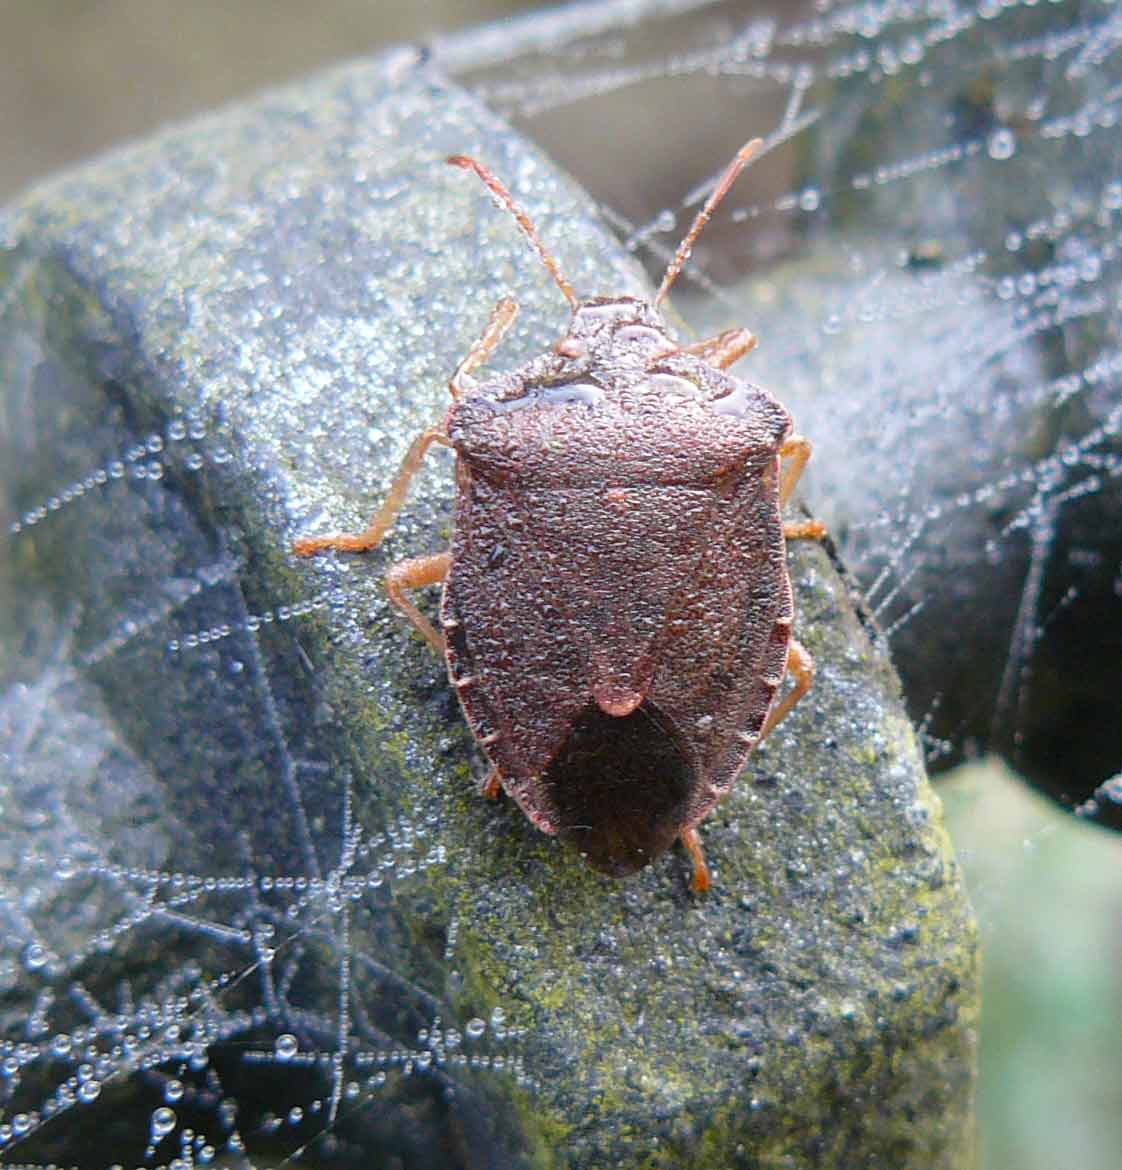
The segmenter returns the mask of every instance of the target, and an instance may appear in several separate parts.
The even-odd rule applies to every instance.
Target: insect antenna
[[[447,158],[447,164],[473,171],[512,216],[528,239],[539,258],[550,273],[572,308],[576,309],[578,302],[571,286],[561,273],[553,257],[547,252],[526,212],[514,199],[499,179],[483,165],[471,157],[460,155],[454,155]]]
[[[727,194],[740,173],[763,145],[762,139],[756,138],[744,145],[736,154],[695,219],[688,233],[679,246],[667,270],[653,301],[655,307],[659,306],[690,256],[694,242],[711,218],[714,211]]]

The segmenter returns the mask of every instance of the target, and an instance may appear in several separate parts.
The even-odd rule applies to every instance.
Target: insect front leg
[[[723,370],[728,368],[756,347],[757,339],[749,330],[742,328],[732,328],[712,337],[683,348],[683,352],[695,355],[712,367]]]
[[[443,637],[405,594],[404,590],[418,588],[442,582],[447,576],[451,563],[451,552],[404,560],[392,566],[386,575],[386,588],[391,601],[407,618],[438,654],[443,655],[445,650]]]
[[[514,322],[518,311],[518,304],[512,298],[503,298],[496,305],[481,335],[471,346],[450,380],[449,389],[453,398],[458,398],[472,389],[470,378],[471,373],[485,363]]]
[[[450,446],[450,442],[440,427],[430,427],[420,434],[411,445],[386,498],[366,529],[359,533],[338,533],[299,539],[292,546],[293,554],[300,556],[311,556],[323,551],[365,552],[376,548],[381,542],[403,504],[409,483],[416,473],[433,443]]]

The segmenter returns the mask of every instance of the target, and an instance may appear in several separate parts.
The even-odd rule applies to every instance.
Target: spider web
[[[983,725],[1017,744],[1040,647],[1049,630],[1093,601],[1092,574],[1122,595],[1122,563],[1068,526],[1085,501],[1118,499],[1121,351],[1117,333],[1122,176],[1117,170],[1122,14],[1113,3],[986,0],[756,6],[697,3],[586,5],[436,44],[434,54],[491,106],[517,122],[595,193],[619,237],[657,273],[735,147],[758,132],[767,154],[724,206],[675,292],[682,315],[701,332],[748,320],[765,341],[751,375],[779,387],[817,447],[806,490],[861,573],[874,611],[899,650],[939,603],[936,583],[947,546],[977,544],[975,588],[1010,597]],[[46,603],[24,615],[31,633],[10,652],[0,718],[6,765],[0,777],[0,1161],[41,1164],[78,1158],[73,1141],[99,1103],[128,1100],[121,1121],[89,1136],[95,1165],[362,1164],[365,1143],[399,1141],[403,1158],[436,1158],[434,1137],[454,1109],[469,1118],[491,1079],[533,1090],[534,1078],[501,1004],[460,1019],[449,1014],[448,985],[457,979],[457,924],[453,918],[427,972],[391,970],[374,949],[392,898],[409,898],[415,874],[449,864],[436,823],[357,824],[350,784],[300,739],[302,693],[290,683],[301,624],[366,603],[351,583],[280,609],[259,608],[241,592],[235,552],[196,547],[174,573],[156,564],[60,627]],[[152,652],[225,671],[227,695],[269,729],[257,751],[269,815],[231,811],[240,867],[164,868],[188,805],[168,808],[157,771],[102,719],[92,677],[141,668]],[[188,483],[231,459],[197,419],[183,418],[55,484],[10,522],[11,540],[93,509],[118,509],[137,520],[166,508],[165,482]],[[944,678],[919,681],[918,715],[934,762],[959,750],[936,727],[954,700]],[[1084,811],[1092,818],[1122,802],[1122,787],[1107,771],[1086,778]],[[152,977],[143,959],[163,947],[189,958],[170,976]],[[90,818],[92,789],[117,795],[119,820]],[[402,1101],[418,1110],[418,1134],[386,1134]],[[1048,565],[1065,558],[1072,570],[1062,588],[1049,583]],[[952,732],[972,723],[965,708],[951,719]],[[84,735],[59,737],[81,716]],[[1056,441],[1025,442],[1042,426]],[[322,1013],[325,980],[336,1010]]]

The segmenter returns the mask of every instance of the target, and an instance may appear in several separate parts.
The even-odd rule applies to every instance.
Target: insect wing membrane
[[[793,606],[777,498],[778,461],[777,457],[762,469],[750,468],[729,487],[712,513],[703,556],[693,581],[677,598],[656,645],[659,668],[650,691],[650,701],[672,716],[677,729],[698,760],[702,781],[692,793],[685,824],[697,824],[733,783],[755,741],[784,672]]]

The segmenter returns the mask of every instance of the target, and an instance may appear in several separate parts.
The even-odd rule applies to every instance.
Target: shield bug
[[[539,830],[567,839],[595,869],[619,877],[649,864],[680,838],[694,860],[693,889],[710,886],[697,827],[732,785],[752,748],[782,720],[812,684],[813,660],[790,635],[793,607],[784,541],[825,535],[818,521],[783,524],[781,512],[811,453],[786,410],[770,393],[724,372],[756,345],[751,332],[737,328],[684,347],[669,336],[658,310],[710,216],[762,142],[748,143],[730,163],[678,248],[652,301],[625,296],[579,300],[524,212],[497,178],[471,157],[453,156],[447,162],[475,173],[518,224],[573,310],[568,332],[549,351],[510,372],[480,382],[473,378],[514,322],[518,306],[503,298],[449,381],[452,402],[443,420],[415,438],[383,504],[364,532],[299,539],[295,554],[377,548],[402,504],[410,480],[434,443],[456,451],[455,525],[451,550],[395,564],[386,575],[389,597],[445,661],[473,735],[493,765],[482,792],[492,799],[505,790]],[[416,607],[405,590],[443,582],[439,632]],[[788,670],[794,684],[778,702],[775,697]]]

